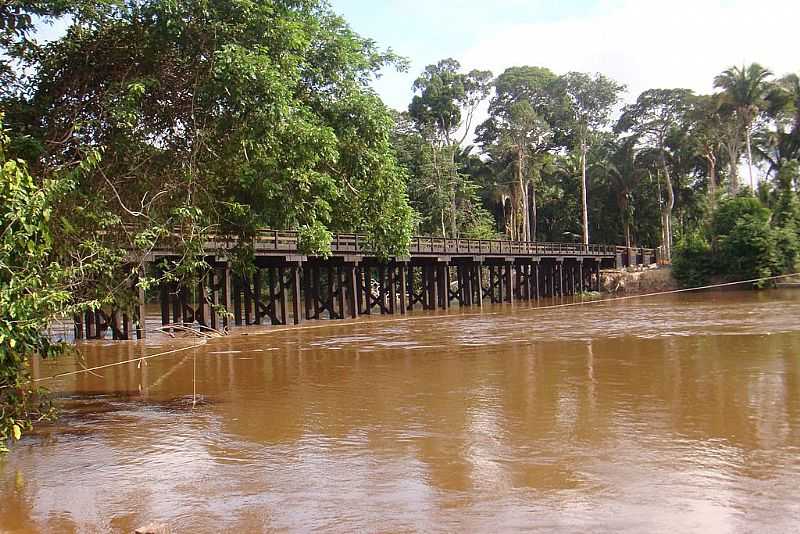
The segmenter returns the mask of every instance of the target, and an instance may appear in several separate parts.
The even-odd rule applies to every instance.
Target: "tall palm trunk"
[[[623,227],[626,248],[631,248],[630,221],[628,217],[629,201],[628,202],[627,191],[618,192],[618,204],[620,211],[621,220]]]
[[[458,172],[456,168],[455,157],[457,146],[454,145],[449,148],[450,164],[450,172],[452,179],[449,189],[452,189],[451,211],[451,237],[458,237],[458,225],[457,216],[458,210],[455,185],[458,181]]]
[[[705,158],[708,164],[709,184],[709,201],[712,211],[714,211],[716,207],[716,157],[713,152],[713,150],[707,148],[705,152]]]
[[[537,202],[536,195],[535,186],[531,185],[531,195],[530,193],[532,213],[530,214],[531,218],[529,225],[530,229],[531,229],[530,238],[531,241],[537,241]]]
[[[520,240],[525,241],[529,241],[529,229],[528,225],[529,221],[528,210],[528,204],[527,189],[524,180],[524,171],[523,167],[524,161],[524,155],[522,147],[520,145],[517,150],[517,175],[521,201],[520,220],[521,227]]]
[[[738,166],[740,155],[740,145],[738,128],[733,130],[730,126],[726,128],[724,146],[726,153],[727,151],[729,170],[729,191],[732,195],[736,195],[739,189]]]
[[[667,196],[667,200],[662,210],[662,227],[664,234],[663,243],[664,241],[664,250],[667,261],[671,261],[672,239],[672,229],[671,225],[672,213],[674,207],[675,201],[674,193],[670,174],[667,167],[665,158],[662,150],[660,158],[661,169],[665,177]]]
[[[752,164],[751,137],[750,126],[748,125],[745,132],[745,136],[748,167],[749,173],[750,185],[753,195],[756,195],[756,190],[754,180]]]
[[[581,161],[580,159],[582,176],[581,181],[582,203],[582,213],[583,235],[583,244],[588,246],[589,240],[588,217],[587,188],[586,171],[586,158],[587,150],[586,143],[582,141],[581,146]]]

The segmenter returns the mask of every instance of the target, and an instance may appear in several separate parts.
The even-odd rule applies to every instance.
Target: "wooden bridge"
[[[632,248],[604,245],[429,237],[412,237],[408,256],[382,259],[375,255],[365,237],[352,234],[333,235],[330,257],[308,256],[300,252],[298,232],[262,230],[252,239],[256,268],[248,275],[236,275],[228,255],[237,242],[228,238],[216,237],[203,244],[209,268],[192,287],[163,282],[158,293],[162,324],[198,324],[217,329],[233,326],[298,324],[305,320],[356,318],[360,315],[406,313],[415,309],[447,309],[453,306],[481,306],[486,301],[494,303],[567,296],[587,291],[599,291],[600,268],[652,264],[658,261],[656,249]],[[127,309],[96,310],[75,318],[75,339],[104,337],[108,330],[115,339],[144,338],[145,294],[139,289],[137,305]],[[146,259],[146,269],[157,270],[160,261],[178,256],[173,248],[155,248]]]

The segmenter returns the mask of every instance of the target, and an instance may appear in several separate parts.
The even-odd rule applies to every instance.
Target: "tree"
[[[767,131],[759,138],[754,138],[754,144],[758,154],[769,163],[771,173],[779,174],[784,163],[800,159],[800,77],[795,74],[789,74],[775,83],[767,98],[768,102],[767,113],[775,127]]]
[[[381,255],[403,252],[410,238],[412,213],[406,200],[405,183],[390,145],[392,115],[367,84],[381,68],[402,63],[393,53],[379,51],[373,42],[361,38],[321,2],[227,0],[210,4],[197,0],[179,0],[177,4],[150,0],[126,3],[94,17],[89,23],[74,22],[62,39],[42,47],[35,57],[35,72],[23,102],[13,107],[13,124],[26,124],[39,153],[30,155],[36,173],[46,177],[54,167],[79,160],[86,147],[104,150],[103,162],[79,183],[72,201],[85,213],[103,211],[116,217],[116,230],[105,235],[122,236],[142,252],[180,227],[179,247],[194,252],[209,231],[231,233],[246,238],[259,226],[300,229],[308,252],[324,252],[333,231],[364,232]],[[190,252],[186,270],[193,270],[203,261]]]
[[[490,90],[491,72],[474,70],[466,74],[460,72],[460,64],[453,59],[445,59],[434,65],[428,65],[412,86],[415,94],[407,112],[417,131],[431,147],[430,182],[437,184],[437,195],[448,199],[448,205],[441,204],[440,213],[441,232],[443,236],[450,235],[454,237],[458,236],[458,204],[456,192],[461,181],[456,170],[456,156],[460,146],[472,131],[472,121],[478,105],[487,98]]]
[[[770,225],[771,212],[754,197],[739,197],[724,200],[713,216],[712,227],[717,239],[717,260],[721,272],[735,278],[750,279],[775,275],[780,273],[780,261],[778,245],[778,231]]]
[[[740,67],[733,66],[714,78],[714,87],[722,90],[722,100],[733,108],[739,122],[739,127],[745,138],[747,159],[751,190],[756,190],[753,174],[751,140],[753,124],[759,114],[766,109],[766,98],[770,90],[769,78],[773,75],[770,71],[756,63]]]
[[[612,185],[619,210],[619,214],[623,229],[623,233],[626,247],[630,248],[633,244],[632,233],[632,228],[634,224],[634,213],[631,201],[633,193],[642,177],[643,171],[637,163],[636,145],[638,139],[633,138],[623,139],[610,143],[610,157],[600,163],[608,180]]]
[[[686,89],[651,89],[642,93],[635,103],[625,107],[615,129],[619,132],[631,132],[637,139],[640,146],[648,147],[655,150],[658,158],[658,168],[665,181],[666,199],[662,207],[662,241],[666,258],[671,258],[672,232],[672,211],[675,205],[675,194],[672,177],[668,165],[669,154],[667,148],[668,137],[672,130],[680,128],[684,123],[692,92]]]
[[[777,188],[777,197],[773,211],[772,223],[779,230],[778,247],[781,265],[783,272],[795,272],[800,254],[800,200],[797,193],[793,189],[793,184],[800,176],[800,163],[795,160],[783,163],[776,178]]]
[[[718,173],[721,152],[725,143],[726,124],[725,119],[719,108],[716,97],[701,95],[692,100],[688,118],[690,132],[690,141],[697,154],[702,157],[705,162],[708,181],[708,197],[712,212],[716,205],[717,197]]]
[[[509,216],[514,222],[505,224],[512,239],[536,240],[537,208],[535,182],[540,169],[552,159],[545,153],[554,148],[552,132],[547,118],[555,108],[554,85],[558,77],[548,69],[540,67],[524,66],[508,68],[494,80],[495,93],[489,105],[489,118],[477,128],[477,138],[484,150],[499,166],[500,172],[506,172],[508,164],[513,164],[515,187],[505,188],[514,205]]]
[[[33,383],[28,371],[28,358],[55,356],[65,349],[65,344],[52,342],[46,334],[47,326],[62,313],[80,309],[87,304],[76,302],[71,290],[78,277],[90,274],[94,269],[90,263],[80,265],[77,270],[59,260],[52,230],[57,205],[64,200],[78,177],[96,163],[96,154],[77,168],[42,181],[35,181],[24,161],[8,158],[7,151],[9,140],[0,115],[0,452],[5,452],[7,440],[17,439],[34,424],[53,415],[52,408]]]
[[[533,160],[541,157],[549,146],[552,135],[549,126],[535,110],[528,100],[515,100],[506,107],[495,107],[494,113],[482,127],[484,150],[497,154],[496,159],[500,159],[509,154],[513,160],[516,187],[514,196],[516,200],[519,225],[512,225],[511,238],[526,241],[536,241],[535,229],[536,213],[535,187],[530,195],[532,174],[536,167]]]
[[[608,124],[611,112],[626,87],[600,74],[592,75],[576,72],[570,72],[560,77],[556,83],[556,94],[560,103],[556,111],[558,119],[551,123],[554,129],[563,131],[563,138],[569,139],[568,145],[578,153],[580,159],[583,243],[588,245],[589,239],[586,167],[586,157],[593,140],[594,133]]]

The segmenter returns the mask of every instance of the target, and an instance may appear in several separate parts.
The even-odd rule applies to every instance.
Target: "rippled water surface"
[[[800,290],[688,294],[541,310],[522,304],[434,316],[416,313],[403,320],[375,317],[348,323],[318,322],[299,328],[239,332],[201,345],[196,340],[162,338],[139,342],[93,342],[80,345],[85,363],[67,357],[37,365],[39,377],[180,349],[164,356],[47,381],[59,398],[63,418],[20,441],[0,464],[0,532],[128,532],[143,524],[162,521],[178,532],[337,531],[396,531],[797,532],[800,527]]]

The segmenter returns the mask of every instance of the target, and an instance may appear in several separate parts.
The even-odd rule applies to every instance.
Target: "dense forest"
[[[305,250],[324,255],[334,232],[362,232],[380,255],[403,254],[413,233],[502,239],[589,242],[661,247],[684,283],[700,283],[712,275],[761,276],[794,269],[798,250],[800,129],[800,83],[796,74],[773,73],[756,63],[709,74],[717,93],[702,96],[681,88],[649,89],[626,105],[625,86],[599,73],[555,72],[540,66],[514,66],[501,73],[464,69],[452,58],[427,66],[410,88],[407,110],[389,110],[369,85],[385,68],[407,69],[407,60],[356,33],[322,0],[1,0],[0,5],[0,312],[0,443],[50,413],[27,380],[26,361],[31,354],[49,355],[62,350],[41,334],[51,317],[129,298],[131,280],[146,288],[158,280],[136,274],[136,261],[160,242],[169,241],[184,254],[158,274],[168,278],[191,277],[204,267],[201,244],[209,234],[236,236],[238,265],[246,270],[251,253],[246,242],[258,227],[298,229]],[[56,20],[67,26],[64,35],[52,41],[39,41],[37,29]]]

